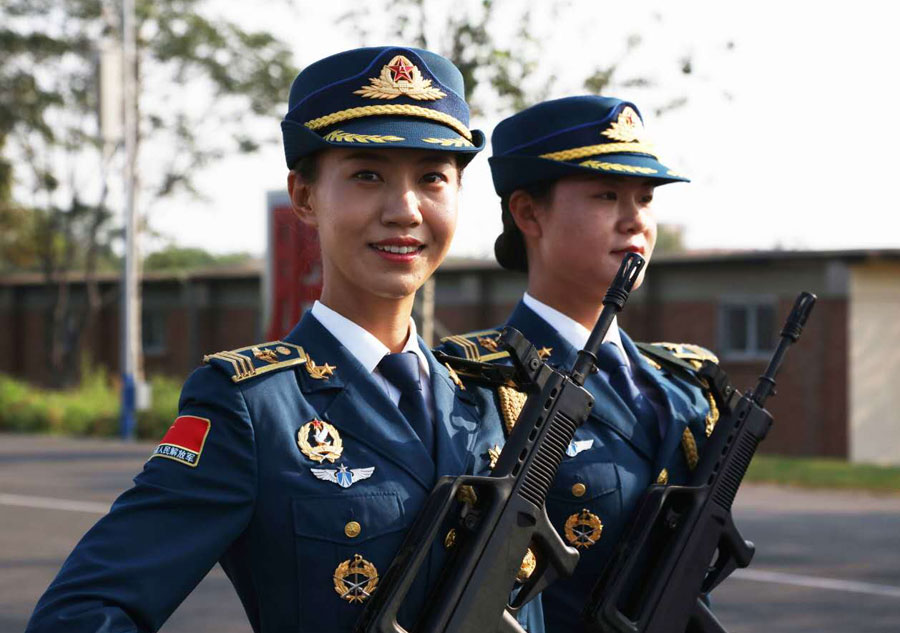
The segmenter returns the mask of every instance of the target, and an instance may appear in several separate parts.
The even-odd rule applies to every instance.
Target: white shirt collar
[[[584,349],[591,332],[581,324],[565,314],[538,300],[526,292],[523,297],[523,303],[549,324],[560,336],[577,350]],[[629,367],[631,364],[623,345],[615,316],[602,342],[611,342],[619,348]],[[541,342],[533,342],[537,345]]]
[[[311,310],[312,315],[356,358],[368,373],[372,373],[384,356],[390,353],[390,349],[372,334],[362,327],[317,300]],[[425,377],[430,377],[430,370],[426,356],[419,346],[415,323],[411,317],[409,323],[409,335],[402,351],[416,354]]]

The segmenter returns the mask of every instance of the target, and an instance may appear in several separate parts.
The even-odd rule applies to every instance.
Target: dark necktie
[[[410,352],[385,355],[379,363],[378,368],[383,376],[395,386],[401,393],[399,404],[399,409],[422,442],[429,454],[433,455],[434,435],[432,416],[428,409],[419,378],[420,368],[419,361],[416,355]]]
[[[649,398],[640,390],[635,382],[623,355],[617,346],[610,342],[602,344],[598,353],[598,364],[601,370],[607,373],[609,384],[622,399],[633,413],[639,424],[652,434],[651,436],[659,438],[659,429],[657,413]]]

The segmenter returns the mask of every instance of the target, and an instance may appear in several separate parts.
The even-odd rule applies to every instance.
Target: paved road
[[[900,496],[874,496],[854,493],[814,492],[763,486],[745,486],[738,496],[735,515],[745,537],[757,543],[757,555],[750,569],[728,581],[714,593],[714,608],[729,633],[895,633],[900,630]],[[126,487],[153,447],[149,444],[124,444],[120,442],[0,435],[0,633],[21,633],[34,604],[80,536],[102,515],[119,491]],[[161,629],[166,633],[250,633],[238,600],[221,569],[214,569]]]

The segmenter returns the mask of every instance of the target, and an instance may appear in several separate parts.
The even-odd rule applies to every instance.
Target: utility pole
[[[126,243],[124,258],[124,270],[122,302],[122,402],[120,422],[121,435],[125,439],[133,439],[137,422],[135,417],[140,347],[140,305],[138,293],[138,262],[136,214],[135,170],[137,141],[135,9],[133,0],[122,0],[122,38],[124,51],[123,76],[124,138],[125,157],[124,166],[124,216]]]

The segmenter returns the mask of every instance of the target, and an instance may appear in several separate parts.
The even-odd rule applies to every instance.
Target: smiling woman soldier
[[[469,130],[462,76],[449,60],[420,49],[386,47],[347,51],[312,64],[295,79],[282,126],[291,201],[298,218],[318,230],[323,266],[323,296],[283,340],[209,355],[187,381],[179,402],[179,415],[134,482],[75,549],[36,608],[27,631],[105,632],[156,631],[218,560],[233,583],[255,632],[341,633],[350,630],[438,477],[469,472],[478,420],[469,399],[418,338],[411,316],[414,294],[444,258],[455,230],[461,169],[485,144],[482,133]],[[400,621],[411,623],[439,571],[444,548],[433,549],[426,579],[414,586]]]
[[[602,300],[626,253],[635,252],[651,260],[658,230],[652,206],[654,187],[687,179],[661,164],[646,137],[637,106],[618,99],[583,95],[541,103],[502,121],[492,135],[493,156],[490,161],[495,188],[501,199],[503,230],[494,247],[500,265],[529,274],[527,292],[505,324],[520,330],[551,364],[570,369],[602,310]],[[582,553],[574,576],[551,585],[542,595],[547,632],[553,633],[582,631],[581,613],[595,581],[619,539],[643,491],[653,482],[684,482],[718,416],[690,373],[691,362],[714,356],[697,346],[634,344],[614,321],[601,348],[599,370],[584,383],[595,399],[590,418],[577,432],[546,501],[549,517],[563,538]],[[441,351],[475,360],[506,362],[496,343],[496,330],[445,338]],[[501,386],[486,411],[499,404],[507,429],[513,425],[525,397]],[[497,425],[484,427],[491,433]]]

